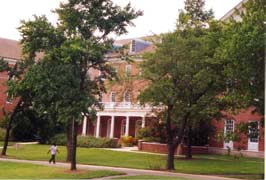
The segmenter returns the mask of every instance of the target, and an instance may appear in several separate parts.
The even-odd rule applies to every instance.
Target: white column
[[[96,137],[100,137],[100,116],[97,116],[96,129]]]
[[[126,129],[125,136],[129,136],[129,116],[126,116]]]
[[[145,126],[145,116],[143,116],[142,119],[142,123],[141,127],[144,128]]]
[[[83,136],[87,135],[86,134],[87,128],[87,116],[84,116],[83,122],[82,135]]]
[[[111,116],[111,125],[110,134],[110,138],[113,138],[114,136],[114,123],[115,117],[113,116]]]

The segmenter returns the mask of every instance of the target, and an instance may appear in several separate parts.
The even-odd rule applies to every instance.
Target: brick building
[[[152,37],[144,37],[146,38],[128,39],[115,41],[114,48],[118,48],[124,45],[129,45],[129,55],[134,60],[131,64],[121,60],[118,54],[113,52],[107,54],[106,57],[108,61],[116,70],[120,78],[120,82],[110,82],[106,80],[107,93],[103,94],[102,104],[103,104],[105,110],[97,112],[97,121],[91,121],[85,117],[79,128],[79,133],[83,135],[93,135],[97,137],[119,138],[122,136],[131,136],[135,137],[139,129],[149,125],[154,118],[151,112],[151,107],[145,106],[146,107],[141,106],[137,100],[137,97],[141,90],[147,86],[147,82],[141,78],[141,71],[139,64],[142,60],[143,53],[155,51]],[[263,156],[264,150],[264,129],[260,127],[258,122],[261,118],[260,114],[252,113],[252,106],[248,109],[240,111],[238,115],[233,115],[225,113],[226,117],[219,121],[214,120],[214,125],[216,128],[216,133],[209,140],[209,148],[210,152],[225,153],[228,146],[233,150],[241,147],[245,152],[258,153]],[[226,142],[223,140],[218,141],[216,137],[221,133],[224,134],[233,132],[236,126],[241,122],[252,122],[256,123],[260,134],[256,137],[250,138],[244,135],[243,134],[240,143],[229,141],[231,142]],[[17,60],[21,59],[21,48],[16,41],[0,38],[0,57],[2,57],[8,62],[10,66],[14,65]],[[15,103],[11,101],[7,100],[6,87],[5,83],[8,78],[7,73],[0,73],[0,120],[3,116],[2,111],[4,107],[7,111],[11,111],[14,107]],[[230,17],[234,16],[234,11],[232,10],[222,17],[222,21],[227,21]],[[92,76],[98,76],[101,74],[96,70],[92,70],[88,73]],[[241,8],[241,3],[235,7],[237,8]]]
[[[8,61],[9,66],[14,66],[14,65],[17,61],[21,59],[21,48],[17,41],[8,39],[0,38],[0,58],[3,58],[7,63]],[[7,88],[6,83],[8,79],[8,73],[6,72],[0,72],[0,121],[3,117],[3,109],[7,112],[11,112],[14,108],[16,105],[16,101],[7,98]]]

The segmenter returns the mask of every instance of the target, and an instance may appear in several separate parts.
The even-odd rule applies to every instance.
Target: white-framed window
[[[126,132],[126,121],[124,118],[121,122],[121,136],[124,136]]]
[[[130,91],[128,90],[126,90],[124,94],[124,102],[130,102]]]
[[[258,143],[259,139],[259,128],[258,121],[253,121],[249,123],[249,141],[252,143]]]
[[[110,102],[116,102],[116,92],[112,91],[110,94]]]
[[[234,131],[234,120],[232,119],[226,119],[225,122],[225,135],[228,135],[233,133]]]
[[[132,67],[131,65],[126,65],[125,68],[125,74],[126,76],[130,76],[131,75]]]

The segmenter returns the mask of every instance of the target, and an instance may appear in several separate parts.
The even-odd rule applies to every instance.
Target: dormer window
[[[111,102],[115,102],[116,98],[116,93],[115,92],[111,92],[110,96],[110,100]]]
[[[133,40],[131,42],[131,50],[130,51],[134,53],[135,51],[136,53],[136,42],[137,41]]]
[[[128,89],[124,94],[124,102],[130,102],[130,91]]]

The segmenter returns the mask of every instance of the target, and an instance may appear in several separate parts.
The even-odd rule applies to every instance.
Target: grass
[[[15,142],[8,142],[8,146],[11,146],[15,144]],[[1,148],[4,144],[4,142],[2,141],[0,141],[0,146]]]
[[[24,163],[4,162],[0,162],[0,178],[3,179],[22,179],[26,178],[31,179],[80,179],[87,179],[98,178],[102,177],[118,175],[122,174],[122,173],[111,171],[90,171],[84,170],[76,171],[75,173],[71,172],[68,170],[63,168],[53,167],[49,167],[45,166],[28,164]]]
[[[145,179],[149,180],[153,179],[162,180],[191,180],[193,179],[182,178],[176,177],[164,176],[160,176],[144,175],[140,175],[136,176],[127,176],[112,178],[113,179],[127,179],[142,180],[147,180]]]
[[[264,173],[264,159],[251,158],[243,157],[238,160],[231,156],[221,155],[197,155],[199,156],[194,156],[192,160],[188,160],[180,158],[175,158],[175,164],[176,172],[188,173],[195,174],[202,174],[225,175],[236,177],[240,175],[246,177],[250,175],[256,175]],[[77,153],[77,159],[78,163],[85,164],[98,165],[120,167],[124,167],[142,169],[155,169],[157,170],[164,169],[166,160],[166,156],[160,155],[138,153],[126,152],[120,152],[108,150],[89,148],[78,148]],[[34,160],[43,160],[47,161],[50,157],[47,153],[49,146],[45,145],[25,145],[17,150],[9,148],[7,154],[12,158]],[[66,148],[59,145],[59,150],[60,152],[57,157],[57,160],[61,161],[65,161],[66,155]]]

